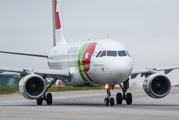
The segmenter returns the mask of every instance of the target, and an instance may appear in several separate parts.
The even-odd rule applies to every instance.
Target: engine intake
[[[19,90],[20,92],[25,98],[30,99],[36,99],[42,96],[44,93],[46,89],[46,84],[44,79],[40,76],[36,74],[30,74],[26,76],[21,79],[19,83]]]
[[[153,75],[149,75],[144,81],[143,86],[144,91],[151,97],[154,98],[162,98],[166,96],[170,91],[171,89],[171,85],[170,81],[168,77],[162,74],[151,74]]]

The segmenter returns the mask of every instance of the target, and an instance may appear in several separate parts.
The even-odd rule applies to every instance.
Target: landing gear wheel
[[[43,99],[41,96],[40,98],[36,99],[37,106],[38,105],[42,105]]]
[[[47,93],[47,105],[52,105],[52,94],[51,93]]]
[[[114,98],[110,98],[110,105],[113,106],[114,106]]]
[[[122,94],[121,93],[117,93],[116,96],[116,100],[117,104],[122,104],[123,98],[122,99]]]
[[[132,103],[132,94],[131,93],[127,93],[126,98],[126,103],[129,105],[133,104]]]
[[[104,101],[105,106],[108,106],[109,104],[109,99],[107,98],[105,98]]]

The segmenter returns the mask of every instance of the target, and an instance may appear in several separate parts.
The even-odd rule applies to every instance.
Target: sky
[[[142,68],[172,65],[179,65],[179,6],[179,0],[104,0],[59,0],[60,17],[61,17],[62,26],[65,38],[69,42],[75,42],[101,39],[108,38],[117,40],[124,44],[134,59],[134,68]],[[53,45],[52,30],[52,9],[51,0],[0,0],[0,50],[41,54],[47,54]],[[0,66],[44,69],[48,69],[47,60],[48,59],[14,55],[0,54]],[[167,75],[171,80],[172,84],[179,84],[179,70],[176,70]],[[129,81],[141,86],[145,78],[141,78],[139,76],[134,80]]]

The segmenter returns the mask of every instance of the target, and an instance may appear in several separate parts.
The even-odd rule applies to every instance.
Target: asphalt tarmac
[[[155,99],[148,97],[145,93],[142,88],[135,88],[129,89],[133,96],[133,105],[126,105],[126,103],[124,100],[122,105],[115,104],[114,106],[104,106],[104,99],[106,96],[105,90],[98,90],[82,91],[60,92],[52,92],[53,98],[53,105],[48,106],[45,101],[44,101],[42,106],[37,106],[35,100],[28,100],[26,99],[18,93],[13,94],[9,95],[0,95],[0,120],[24,120],[29,119],[38,120],[36,119],[51,120],[56,119],[61,120],[65,119],[66,120],[70,119],[75,120],[132,120],[155,120],[153,119],[162,120],[179,120],[179,87],[172,87],[170,94],[164,98],[160,99]],[[117,92],[121,91],[120,89],[111,91],[114,98]]]

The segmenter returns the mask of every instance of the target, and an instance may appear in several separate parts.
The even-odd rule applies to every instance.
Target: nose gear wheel
[[[106,85],[109,87],[104,89],[106,89],[107,96],[104,100],[104,105],[107,106],[110,104],[112,106],[114,106],[114,98],[111,97],[111,93],[110,90],[112,89],[113,90],[114,89],[114,85]]]

